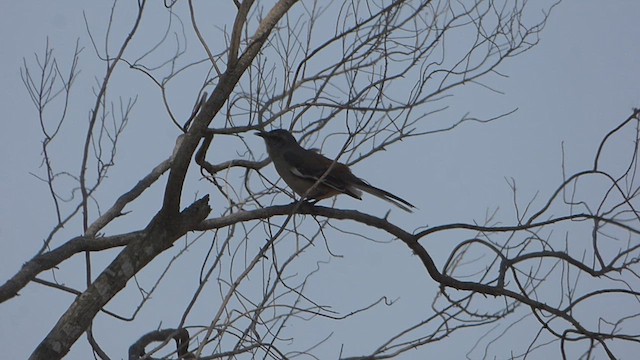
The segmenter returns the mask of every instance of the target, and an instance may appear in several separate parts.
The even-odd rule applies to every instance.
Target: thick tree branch
[[[147,228],[145,236],[129,244],[85,292],[75,301],[33,353],[30,359],[59,359],[68,352],[71,346],[88,327],[96,313],[125,286],[127,281],[149,262],[206,217],[210,210],[207,204],[208,197],[200,200],[182,213],[178,212],[185,177],[193,155],[199,142],[207,127],[224,104],[239,80],[258,53],[277,23],[296,1],[288,0],[280,0],[272,9],[260,25],[247,49],[235,64],[231,64],[220,78],[218,84],[194,120],[187,133],[181,136],[176,146],[164,196],[163,206]]]
[[[221,77],[208,100],[204,103],[201,110],[195,118],[189,130],[178,143],[175,151],[174,162],[170,171],[164,196],[163,207],[160,213],[166,216],[171,216],[178,211],[185,177],[192,157],[200,140],[210,123],[223,106],[226,101],[240,79],[267,40],[269,35],[277,23],[296,2],[295,0],[280,0],[274,6],[259,26],[246,50],[236,63],[230,65]]]
[[[144,235],[137,238],[126,246],[123,250],[82,295],[78,297],[32,354],[30,359],[34,360],[39,359],[45,360],[60,359],[67,353],[72,345],[86,330],[97,313],[105,305],[121,290],[132,277],[158,255],[170,247],[178,239],[193,229],[209,214],[208,195],[196,202],[179,214],[171,219],[161,216],[156,216],[145,230]]]
[[[23,288],[40,273],[55,267],[74,255],[86,251],[98,251],[110,249],[126,245],[131,242],[144,236],[144,231],[139,231],[126,234],[106,237],[93,238],[79,237],[73,238],[54,250],[35,256],[23,265],[21,269],[11,278],[4,283],[0,288],[0,303],[17,296],[19,291]]]

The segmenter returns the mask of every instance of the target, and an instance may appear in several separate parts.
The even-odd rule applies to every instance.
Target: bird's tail
[[[356,184],[352,185],[358,189],[385,200],[406,211],[412,214],[412,208],[415,208],[415,206],[403,199],[391,193],[381,189],[375,187],[364,182]]]

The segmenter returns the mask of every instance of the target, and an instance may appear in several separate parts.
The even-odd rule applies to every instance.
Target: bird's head
[[[267,132],[258,132],[254,134],[261,137],[264,139],[268,149],[272,150],[282,148],[293,145],[298,145],[297,141],[289,131],[282,129],[278,129]]]

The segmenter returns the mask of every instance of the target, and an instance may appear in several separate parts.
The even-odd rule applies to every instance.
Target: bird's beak
[[[254,135],[264,138],[268,137],[267,136],[267,133],[265,132],[255,132]]]

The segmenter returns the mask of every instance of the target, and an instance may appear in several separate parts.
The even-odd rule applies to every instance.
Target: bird
[[[330,159],[315,151],[303,148],[289,131],[282,129],[274,129],[276,130],[256,132],[255,135],[262,137],[265,141],[267,152],[274,165],[277,172],[284,181],[295,193],[308,199],[318,201],[330,197],[342,194],[361,200],[363,191],[387,201],[404,210],[411,213],[415,206],[403,199],[391,193],[376,187],[354,175],[347,165]],[[313,190],[309,191],[314,186]]]

